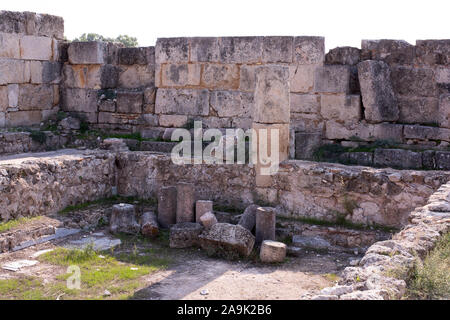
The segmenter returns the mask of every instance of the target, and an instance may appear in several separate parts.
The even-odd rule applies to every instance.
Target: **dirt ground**
[[[257,300],[272,299],[294,300],[299,299],[306,293],[314,293],[325,287],[332,285],[338,278],[337,276],[355,256],[350,254],[342,253],[327,254],[308,251],[304,251],[300,257],[288,257],[284,263],[275,265],[264,265],[259,262],[255,253],[252,258],[242,261],[228,261],[218,258],[209,257],[199,249],[171,249],[167,247],[167,239],[160,241],[145,240],[136,242],[131,239],[125,239],[119,247],[113,251],[115,255],[132,250],[140,256],[144,256],[149,249],[162,250],[164,257],[170,261],[166,267],[142,276],[138,280],[139,286],[128,295],[126,299],[160,300],[183,299],[189,300],[198,299],[210,299],[214,300],[231,299],[253,299]],[[40,279],[44,286],[57,282],[66,271],[66,267],[49,263],[41,260],[37,265],[24,268],[16,272],[0,269],[0,281],[10,279],[17,279],[31,277]],[[71,236],[62,240],[45,243],[13,253],[0,254],[0,267],[9,262],[23,259],[32,260],[40,260],[33,255],[44,250],[53,249],[66,245],[69,241],[83,239],[98,231],[86,232]],[[64,299],[64,295],[53,292],[49,299]],[[103,298],[108,299],[118,298],[113,295]],[[109,285],[105,284],[105,288],[100,288],[107,291]],[[83,285],[83,274],[81,274],[81,282]],[[99,230],[106,234],[105,230]]]

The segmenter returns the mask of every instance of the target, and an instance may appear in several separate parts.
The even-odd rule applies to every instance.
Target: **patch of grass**
[[[340,277],[337,275],[333,273],[327,273],[329,274],[325,274],[324,276],[328,281],[332,282],[336,282],[340,280]]]
[[[149,199],[141,199],[136,197],[132,197],[112,196],[114,197],[105,198],[93,201],[78,204],[69,206],[58,213],[63,215],[71,212],[85,209],[92,206],[103,205],[110,205],[120,203],[125,203],[136,204],[141,205],[152,206],[156,205],[156,200],[151,198]]]
[[[41,144],[43,144],[46,142],[47,138],[45,132],[37,130],[31,130],[30,132],[30,136],[32,140]]]
[[[0,223],[0,233],[6,232],[16,227],[27,223],[41,219],[43,217],[34,217],[30,218],[21,218],[13,220],[7,221],[9,222]]]
[[[30,278],[24,278],[6,279],[0,280],[0,297],[3,299],[26,300],[45,300],[44,287],[41,281],[37,279],[29,277]]]
[[[441,300],[446,300],[450,299],[450,233],[447,233],[439,242],[433,251],[429,253],[422,263],[419,261],[416,265],[413,275],[409,283],[408,293],[408,297],[412,299]]]

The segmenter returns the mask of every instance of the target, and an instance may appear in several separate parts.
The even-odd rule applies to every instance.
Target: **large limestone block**
[[[28,62],[21,60],[10,59],[4,58],[0,58],[0,85],[9,84],[14,84],[25,83],[29,82],[31,77],[30,72],[30,66]]]
[[[434,97],[437,95],[438,89],[435,79],[435,73],[433,69],[428,67],[418,68],[406,66],[396,66],[391,68],[391,79],[394,91],[396,94],[403,95],[425,97]]]
[[[97,94],[96,90],[86,89],[82,89],[67,88],[63,91],[62,98],[64,111],[68,111],[91,112],[96,112],[98,108],[97,105]]]
[[[0,86],[0,112],[5,112],[6,110],[9,106],[8,91],[8,87],[6,86]]]
[[[290,96],[289,75],[289,71],[288,67],[280,66],[264,66],[256,69],[256,86],[254,99],[255,105],[253,116],[253,121],[260,123],[265,123],[269,124],[278,123],[290,123]]]
[[[198,64],[165,64],[161,66],[161,82],[159,86],[177,87],[192,86],[196,86],[200,85],[201,66]]]
[[[255,63],[261,62],[262,56],[262,49],[263,37],[221,37],[219,41],[220,58],[221,62],[226,63],[246,64]]]
[[[107,44],[103,42],[95,41],[91,41],[89,42],[73,42],[69,44],[68,51],[68,56],[70,64],[102,64],[106,63],[105,55],[108,53]]]
[[[385,62],[368,60],[358,64],[358,70],[360,85],[364,108],[365,108],[365,119],[371,122],[396,121],[399,117],[399,111],[397,102],[391,82],[391,74],[389,66]]]
[[[141,221],[141,233],[146,237],[152,238],[156,237],[159,233],[159,228],[157,220],[157,218],[154,212],[145,212],[142,214]]]
[[[271,36],[263,38],[262,51],[262,63],[291,63],[293,58],[293,42],[294,38],[287,36]]]
[[[316,68],[318,68],[318,65],[305,65],[298,64],[289,66],[290,72],[290,91],[297,93],[309,93],[313,91],[314,87],[314,76]]]
[[[19,103],[19,85],[17,84],[11,84],[7,86],[8,92],[8,106],[11,108],[17,108]]]
[[[322,133],[317,133],[295,132],[295,159],[312,160],[314,156],[314,152],[321,146],[322,142]]]
[[[201,81],[201,86],[214,89],[237,89],[239,86],[239,68],[237,65],[217,64],[203,64],[203,69]]]
[[[427,97],[420,97],[402,96],[398,96],[399,116],[399,121],[403,123],[431,124],[435,124],[438,120],[440,115],[439,105],[439,101],[437,98]]]
[[[177,223],[190,222],[194,222],[195,220],[194,208],[195,204],[195,185],[188,183],[179,183],[177,186],[177,204],[176,219]]]
[[[220,58],[219,47],[219,38],[215,37],[195,37],[190,39],[190,60],[193,62],[219,62]]]
[[[27,60],[51,60],[53,55],[52,44],[52,39],[47,37],[23,36],[20,40],[20,44],[21,58]]]
[[[219,117],[236,117],[249,118],[252,116],[254,105],[254,101],[253,94],[239,91],[228,91],[213,91],[209,94],[211,95],[210,102],[211,107],[216,111]]]
[[[279,263],[283,262],[286,257],[287,247],[285,243],[269,240],[264,240],[261,246],[260,253],[260,258],[263,263]]]
[[[113,206],[110,222],[110,231],[113,233],[121,233],[136,234],[140,231],[141,227],[137,222],[136,219],[135,206],[128,204],[121,203],[123,204],[118,204]]]
[[[325,66],[316,68],[314,76],[314,91],[324,93],[349,93],[350,89],[351,67],[343,65],[325,65]]]
[[[331,50],[326,54],[325,59],[325,63],[328,64],[353,65],[360,63],[361,50],[357,48],[353,47],[338,47]]]
[[[400,149],[376,149],[374,155],[374,165],[378,166],[398,168],[411,169],[418,169],[422,168],[422,157],[421,153]]]
[[[195,211],[196,221],[198,224],[200,221],[200,219],[205,213],[214,211],[213,210],[213,201],[203,200],[200,200],[196,201],[196,207]]]
[[[39,84],[43,84],[43,83],[47,84],[51,83],[55,84],[59,84],[61,77],[61,63],[57,62],[47,61],[30,61],[30,65],[31,83]]]
[[[445,94],[440,96],[439,103],[439,113],[438,111],[439,117],[439,123],[440,127],[449,128],[450,128],[450,94]]]
[[[240,79],[239,86],[239,90],[253,93],[255,88],[256,82],[256,70],[258,67],[258,65],[241,65],[240,68],[240,73],[239,77]]]
[[[399,64],[410,64],[408,65],[414,64],[415,58],[415,47],[407,42],[402,40],[394,40],[385,39],[381,40],[361,40],[361,56],[362,60],[376,60],[385,62],[390,65]]]
[[[19,39],[20,39],[18,35],[5,33],[0,33],[0,58],[5,58],[20,59],[20,48]]]
[[[200,115],[207,116],[209,113],[209,90],[181,89],[158,89],[156,97],[155,113],[160,114],[170,114],[193,115]]]
[[[133,65],[137,64],[140,65],[155,64],[155,47],[140,47],[136,48],[128,47],[126,48],[118,48],[118,63],[122,65]]]
[[[449,65],[450,59],[450,42],[449,38],[444,40],[416,40],[416,58],[418,63],[428,65]]]
[[[52,15],[44,14],[35,14],[33,19],[28,18],[28,29],[32,28],[33,23],[34,25],[34,34],[39,36],[50,37],[55,38],[59,40],[64,40],[64,21],[62,17]]]
[[[354,123],[360,121],[362,117],[361,97],[358,95],[334,94],[336,95],[321,95],[321,100],[320,113],[324,119],[330,120],[334,120],[345,123]]]
[[[261,243],[265,240],[275,240],[276,213],[274,208],[266,207],[258,207],[256,213],[256,243]]]
[[[31,126],[39,125],[42,120],[42,112],[40,111],[16,111],[14,112],[8,112],[6,115],[6,127]]]
[[[117,94],[117,103],[116,101],[117,112],[122,113],[133,114],[141,113],[143,104],[143,92],[139,91],[118,91]]]
[[[42,85],[24,84],[20,84],[19,87],[18,104],[19,110],[38,110],[51,109],[53,105],[53,92],[54,94],[53,86],[49,85]]]
[[[148,87],[155,87],[155,65],[151,64],[145,65],[139,65],[135,65],[125,66],[124,65],[120,66],[119,81],[119,87],[128,89]]]
[[[22,12],[4,11],[0,11],[0,32],[11,33],[26,33],[27,29],[27,19],[26,15]]]
[[[291,112],[300,113],[311,113],[315,114],[320,112],[320,100],[321,96],[312,94],[301,94],[291,93],[290,98],[290,108]]]
[[[293,61],[299,64],[305,65],[306,64],[322,64],[324,60],[325,52],[325,40],[323,37],[307,36],[300,36],[298,37],[294,37],[293,48]]]
[[[155,50],[155,60],[157,64],[164,63],[180,63],[189,62],[189,45],[188,38],[158,38],[156,43]]]
[[[186,248],[198,245],[199,241],[199,237],[203,230],[203,227],[199,223],[187,222],[182,223],[178,223],[174,225],[170,228],[169,243],[170,248]]]
[[[234,225],[226,223],[216,223],[208,230],[203,232],[199,237],[199,241],[202,248],[210,254],[216,254],[230,258],[241,256],[249,256],[255,244],[255,238],[250,231],[238,225]]]
[[[158,222],[163,228],[167,228],[171,225],[175,224],[176,222],[177,192],[176,187],[162,187],[158,192]]]
[[[188,117],[184,115],[160,115],[159,120],[159,125],[163,127],[169,127],[180,128],[185,127],[188,122]]]

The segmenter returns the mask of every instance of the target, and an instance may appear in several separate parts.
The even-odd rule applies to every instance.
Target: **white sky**
[[[59,15],[65,19],[65,34],[70,40],[84,33],[92,32],[111,37],[124,33],[138,38],[140,46],[154,45],[157,37],[192,36],[316,35],[325,36],[327,50],[335,47],[348,45],[359,47],[361,39],[402,39],[414,44],[416,39],[450,39],[450,0],[424,0],[418,1],[384,0],[360,1],[346,0],[318,0],[300,1],[274,0],[270,1],[228,0],[164,0],[153,1],[120,0],[2,0],[0,10],[29,11]]]

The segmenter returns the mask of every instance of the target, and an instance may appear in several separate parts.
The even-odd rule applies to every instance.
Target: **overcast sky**
[[[141,46],[154,45],[157,37],[192,36],[298,35],[316,35],[325,37],[327,50],[339,46],[360,46],[361,39],[402,39],[414,44],[416,39],[450,39],[450,0],[403,1],[397,0],[356,1],[350,0],[321,0],[297,1],[274,0],[270,1],[226,0],[164,0],[152,1],[120,0],[2,0],[0,10],[27,11],[52,14],[64,17],[65,23],[65,34],[68,39],[72,39],[84,33],[92,32],[115,38],[118,34],[126,34],[137,37]]]

